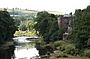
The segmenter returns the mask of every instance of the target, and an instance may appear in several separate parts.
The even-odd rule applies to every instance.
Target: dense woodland
[[[49,14],[48,12],[44,11],[43,12],[39,12],[37,15],[37,19],[36,17],[35,22],[37,22],[35,25],[35,30],[39,32],[38,35],[39,35],[43,38],[45,42],[49,43],[50,41],[54,41],[62,39],[61,35],[62,33],[59,29],[58,25],[57,16],[53,14]]]
[[[15,47],[14,46],[13,44],[6,44],[9,42],[13,43],[11,42],[13,42],[12,38],[15,36],[13,35],[17,29],[17,27],[15,25],[14,20],[11,16],[10,18],[10,14],[6,11],[0,11],[0,59],[11,59],[12,55],[13,57]]]
[[[76,43],[76,47],[80,49],[90,48],[89,47],[89,45],[90,41],[89,43],[90,39],[90,7],[89,5],[86,9],[80,10],[80,9],[75,11],[75,17],[73,26],[73,30],[71,35],[71,39],[75,42],[73,43]]]
[[[10,14],[6,11],[0,11],[0,43],[4,42],[5,41],[12,40],[13,34],[15,33],[16,29],[15,22],[14,24],[14,20],[11,16],[10,18]]]
[[[58,56],[56,57],[67,56],[68,58],[68,54],[70,55],[77,56],[77,55],[81,56],[85,56],[90,57],[90,6],[86,7],[88,8],[82,10],[80,9],[76,10],[73,17],[74,20],[72,24],[72,30],[67,39],[66,40],[62,40],[62,37],[63,33],[64,33],[62,28],[59,29],[57,23],[57,15],[50,14],[44,11],[45,12],[39,12],[37,15],[37,17],[35,21],[37,22],[36,26],[35,27],[36,31],[40,32],[38,34],[42,37],[42,41],[43,39],[45,43],[45,45],[42,44],[43,41],[39,43],[38,42],[39,46],[41,44],[42,47],[40,48],[44,49],[43,52],[49,50],[48,51],[50,52],[51,55],[51,52],[50,51],[58,51]],[[45,52],[44,55],[45,53],[48,54],[48,52],[47,53]],[[43,55],[42,53],[41,55]],[[44,46],[46,47],[43,47]],[[51,50],[50,49],[51,47]]]

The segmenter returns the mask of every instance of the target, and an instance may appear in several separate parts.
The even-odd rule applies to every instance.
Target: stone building
[[[59,17],[58,18],[58,24],[59,28],[62,28],[64,32],[63,35],[63,39],[66,39],[69,33],[71,32],[72,28],[73,17],[71,13],[71,15],[67,14],[63,15]]]

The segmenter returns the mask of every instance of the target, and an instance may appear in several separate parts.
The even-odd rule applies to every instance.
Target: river
[[[14,47],[16,47],[14,53],[15,58],[13,59],[34,59],[38,57],[39,56],[39,52],[38,51],[35,47],[35,43],[31,41],[25,39],[28,37],[16,37],[18,38],[14,38],[14,41],[18,42],[16,43],[18,44]]]

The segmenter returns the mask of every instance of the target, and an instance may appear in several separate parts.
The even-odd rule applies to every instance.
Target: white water
[[[39,53],[38,50],[34,47],[34,45],[31,44],[28,44],[29,41],[27,41],[25,40],[25,38],[22,39],[20,38],[20,39],[18,39],[18,42],[19,44],[22,44],[21,46],[16,46],[14,53],[15,53],[15,59],[29,59],[32,58],[32,59],[35,59],[35,57],[39,56]],[[26,43],[24,44],[24,47],[22,43]],[[30,47],[30,45],[32,45],[33,47]],[[24,41],[26,41],[24,42]],[[31,42],[31,41],[30,42]],[[34,57],[34,58],[33,58]]]
[[[19,51],[17,47],[15,50],[15,56],[16,58],[14,59],[21,59],[21,58],[25,59],[29,59],[34,57],[39,56],[38,51],[37,52],[36,48],[24,49],[26,48],[22,49],[19,49]]]

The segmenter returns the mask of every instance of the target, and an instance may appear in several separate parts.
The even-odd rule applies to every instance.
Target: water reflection
[[[15,56],[16,58],[14,59],[20,59],[21,58],[28,59],[32,58],[36,56],[40,56],[38,54],[38,50],[37,52],[36,48],[26,49],[19,49],[19,51],[17,47],[15,51]]]
[[[35,43],[32,42],[30,41],[26,41],[25,38],[24,39],[20,39],[20,40],[18,39],[18,45],[17,44],[14,53],[15,53],[15,59],[29,59],[34,57],[39,56],[39,53],[38,50],[35,48]],[[21,42],[21,41],[23,41]],[[20,41],[20,42],[19,42]],[[25,41],[25,42],[24,42]]]

